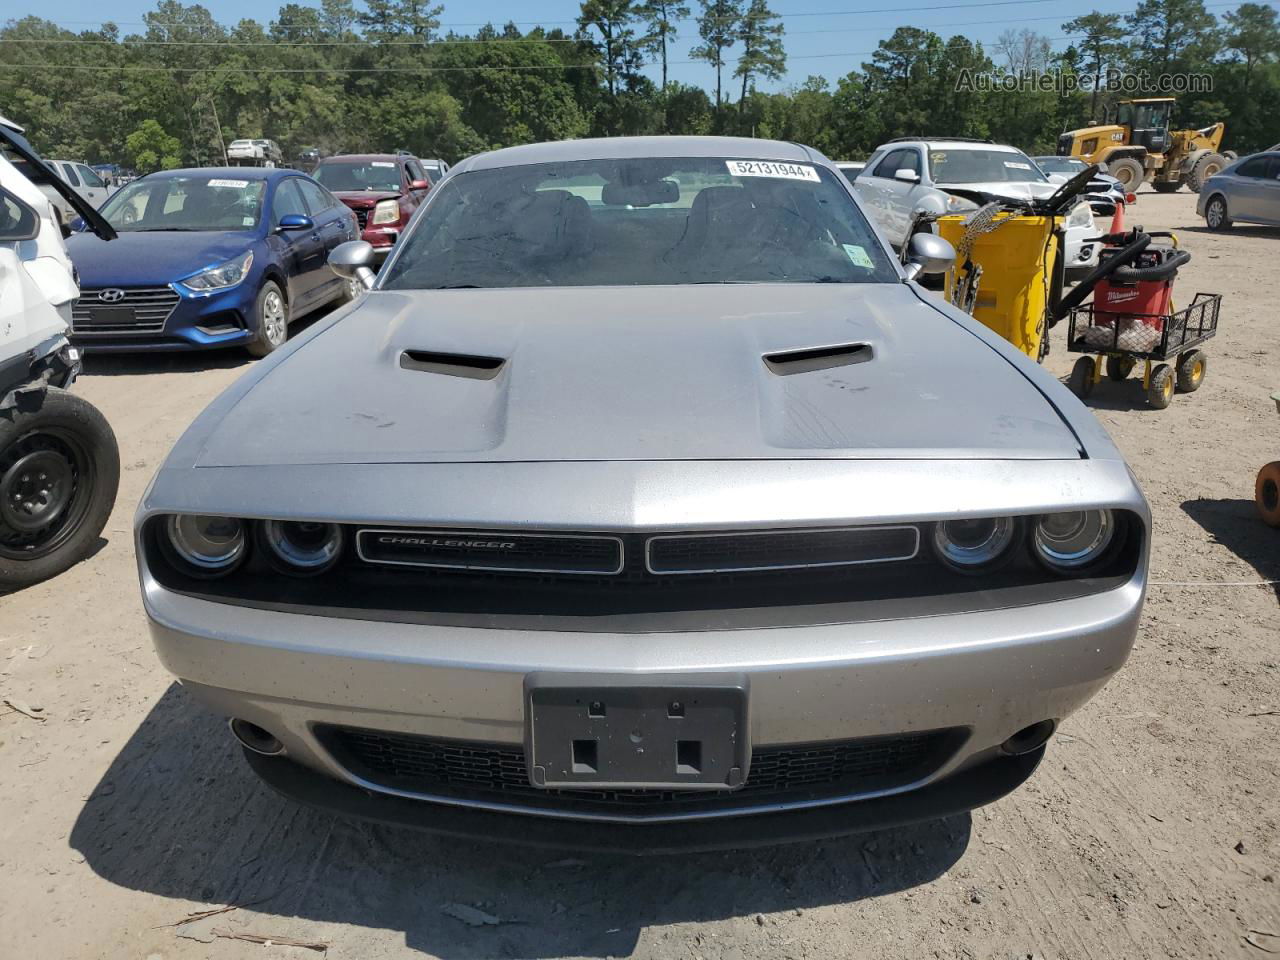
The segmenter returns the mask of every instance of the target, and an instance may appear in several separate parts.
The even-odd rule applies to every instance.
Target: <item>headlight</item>
[[[947,195],[947,208],[951,211],[969,211],[978,209],[978,204],[966,198],[954,195]]]
[[[400,211],[398,201],[391,199],[377,202],[369,222],[375,225],[397,223],[400,218]]]
[[[963,571],[974,571],[988,566],[1005,556],[1015,537],[1016,523],[1012,517],[996,517],[940,521],[934,525],[933,544],[935,552],[943,562],[956,569]]]
[[[167,518],[165,529],[168,543],[179,559],[199,575],[214,576],[226,573],[235,567],[244,556],[246,547],[243,521],[235,518],[200,515],[172,515]]]
[[[273,557],[284,572],[296,574],[311,575],[320,573],[332,566],[340,556],[344,540],[343,531],[336,523],[268,520],[261,524],[262,537]]]
[[[1092,227],[1094,222],[1092,211],[1088,203],[1082,201],[1075,206],[1067,218],[1066,223],[1067,227]]]
[[[211,267],[180,282],[191,290],[204,291],[229,288],[238,284],[246,277],[253,262],[253,251],[248,251],[240,256],[217,266]]]
[[[1109,509],[1047,514],[1038,518],[1035,524],[1033,539],[1035,553],[1040,560],[1052,568],[1063,570],[1070,570],[1086,566],[1100,557],[1112,541],[1115,529],[1114,517]]]

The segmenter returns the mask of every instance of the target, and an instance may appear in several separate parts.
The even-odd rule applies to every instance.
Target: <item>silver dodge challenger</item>
[[[913,278],[947,268],[953,251],[932,234],[917,238],[900,264],[830,160],[799,144],[728,138],[619,138],[512,147],[460,162],[418,213],[375,281],[362,243],[336,248],[333,269],[372,288],[251,369],[197,418],[159,469],[136,514],[136,542],[144,604],[160,659],[194,698],[226,717],[255,771],[283,794],[352,816],[545,845],[652,852],[744,845],[849,832],[953,814],[999,798],[1031,775],[1059,723],[1093,696],[1124,663],[1134,641],[1146,586],[1150,512],[1127,466],[1094,417],[1056,380],[981,325],[925,292]]]

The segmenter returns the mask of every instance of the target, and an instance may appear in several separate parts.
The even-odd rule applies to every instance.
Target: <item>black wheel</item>
[[[1095,362],[1093,358],[1088,356],[1079,357],[1073,366],[1067,382],[1068,386],[1077,397],[1083,399],[1089,396],[1095,384],[1094,380]]]
[[[1132,372],[1136,364],[1134,358],[1123,356],[1108,356],[1106,360],[1106,372],[1109,379],[1118,382],[1126,380]]]
[[[1143,165],[1134,158],[1122,158],[1111,162],[1107,166],[1107,172],[1121,182],[1126,192],[1136,192],[1143,182],[1145,177]]]
[[[119,454],[115,435],[101,413],[88,402],[71,393],[53,387],[25,398],[18,408],[0,415],[0,590],[15,590],[55,576],[85,557],[94,546],[115,503],[119,478]]]
[[[1208,153],[1198,159],[1187,176],[1187,184],[1193,192],[1199,193],[1210,178],[1220,172],[1227,164],[1226,158],[1217,153]]]
[[[1179,392],[1188,393],[1196,391],[1201,385],[1207,372],[1207,356],[1200,349],[1193,349],[1180,355],[1177,362],[1176,387]]]
[[[1159,364],[1153,369],[1147,392],[1149,404],[1156,409],[1166,409],[1172,401],[1175,389],[1175,374],[1173,368],[1166,364]]]
[[[289,319],[287,301],[279,286],[273,281],[266,281],[259,292],[255,305],[255,309],[258,331],[255,339],[247,345],[248,352],[259,357],[264,357],[282,345],[287,340]]]
[[[1206,224],[1210,230],[1216,231],[1229,229],[1233,224],[1228,214],[1225,198],[1220,195],[1215,195],[1209,201],[1205,209],[1205,216]]]
[[[1182,185],[1182,181],[1154,181],[1152,185],[1156,192],[1164,194],[1177,192]]]

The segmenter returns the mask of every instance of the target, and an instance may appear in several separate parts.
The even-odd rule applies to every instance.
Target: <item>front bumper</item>
[[[361,239],[369,243],[374,249],[375,259],[380,263],[386,259],[392,251],[401,234],[401,228],[399,224],[392,226],[368,227],[361,232]]]
[[[320,731],[333,726],[481,744],[523,745],[525,737],[524,683],[532,672],[635,676],[638,684],[653,674],[741,673],[749,682],[748,730],[753,749],[948,729],[964,731],[953,747],[926,775],[891,788],[808,801],[797,797],[768,806],[769,814],[836,808],[831,815],[796,820],[800,836],[822,821],[855,829],[883,824],[893,801],[949,813],[985,802],[1016,786],[1016,772],[990,773],[1002,743],[1018,731],[1046,719],[1060,721],[1088,700],[1124,662],[1134,641],[1143,595],[1143,575],[1105,593],[1032,606],[896,620],[757,629],[631,634],[458,627],[330,618],[227,605],[177,594],[159,585],[143,570],[144,601],[159,656],[195,697],[219,713],[256,723],[283,742],[288,758],[255,762],[267,779],[292,793],[351,812],[349,798],[370,793],[414,802],[393,804],[397,821],[413,809],[424,827],[455,822],[459,805],[511,816],[537,834],[545,820],[597,823],[624,832],[708,818],[757,820],[764,808],[674,814],[659,807],[641,816],[558,812],[512,800],[479,803],[405,790],[361,776],[328,749]],[[989,795],[969,783],[995,778]]]
[[[256,335],[254,307],[257,285],[247,280],[230,289],[204,294],[192,292],[178,284],[169,285],[178,294],[178,301],[159,328],[97,330],[90,326],[73,326],[71,341],[87,353],[173,352],[242,346],[252,341]]]

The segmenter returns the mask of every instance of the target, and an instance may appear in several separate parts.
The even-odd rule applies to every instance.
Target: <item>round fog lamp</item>
[[[319,573],[329,568],[339,557],[343,543],[343,530],[337,524],[324,522],[267,520],[262,523],[263,538],[274,557],[290,572],[309,574]]]
[[[987,565],[1002,557],[1014,539],[1015,523],[1011,517],[995,517],[941,521],[934,525],[933,542],[935,551],[942,560],[952,566],[962,570],[973,570]]]
[[[1034,539],[1035,552],[1040,559],[1051,567],[1062,569],[1073,569],[1085,566],[1100,557],[1113,539],[1115,523],[1110,510],[1090,510],[1048,514],[1040,516],[1035,524]]]
[[[245,553],[244,525],[238,518],[201,515],[172,515],[167,519],[166,528],[169,543],[180,559],[198,571],[208,574],[218,574],[227,572],[238,563]]]

